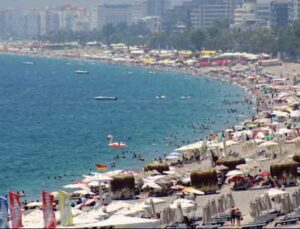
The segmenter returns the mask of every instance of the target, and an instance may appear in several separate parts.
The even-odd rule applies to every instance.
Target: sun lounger
[[[283,220],[276,222],[274,226],[277,227],[277,225],[285,225],[298,223],[296,222],[299,220],[295,219],[290,219],[288,220]]]
[[[216,224],[218,225],[204,225],[197,227],[200,229],[217,229],[222,226],[220,225]]]
[[[266,224],[262,224],[256,223],[257,224],[253,223],[251,223],[249,224],[244,225],[243,224],[242,229],[262,229],[265,225]]]

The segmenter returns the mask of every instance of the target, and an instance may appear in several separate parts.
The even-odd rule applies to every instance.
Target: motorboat
[[[89,74],[89,71],[81,70],[76,70],[75,73],[78,74]]]
[[[189,95],[187,96],[181,96],[182,101],[183,100],[187,100],[191,98]]]
[[[102,96],[98,96],[93,98],[96,100],[107,101],[115,101],[119,98],[115,97]]]
[[[164,95],[159,95],[161,96],[156,96],[156,99],[164,99],[168,98]]]
[[[112,135],[108,135],[107,138],[109,142],[108,146],[111,148],[118,149],[126,148],[128,147],[126,143],[120,142],[113,142],[113,137]]]
[[[27,61],[26,61],[24,62],[23,63],[23,64],[28,65],[33,65],[35,63]]]

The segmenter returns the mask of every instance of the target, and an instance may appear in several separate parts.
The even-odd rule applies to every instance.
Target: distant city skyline
[[[121,2],[128,3],[132,1],[133,0],[0,0],[0,8],[8,8],[12,7],[15,8],[28,9],[38,7],[45,7],[47,6],[52,7],[59,6],[67,4],[74,4],[79,6],[88,7],[92,7],[104,2],[110,2],[123,3]]]

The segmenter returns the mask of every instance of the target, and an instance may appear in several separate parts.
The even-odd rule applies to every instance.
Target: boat
[[[108,146],[111,148],[118,149],[126,148],[128,147],[126,143],[120,142],[113,142],[113,137],[112,135],[108,135],[107,138],[109,142]]]
[[[159,95],[161,96],[156,96],[156,99],[164,99],[168,98],[164,95]]]
[[[23,64],[28,65],[33,65],[35,63],[27,61],[26,61],[24,62],[23,63]]]
[[[187,100],[191,98],[190,96],[181,96],[182,101],[183,100]]]
[[[115,101],[119,98],[115,97],[112,97],[102,96],[98,96],[93,98],[96,100],[108,101],[112,100]]]
[[[89,71],[81,70],[76,70],[75,73],[78,74],[89,74]]]

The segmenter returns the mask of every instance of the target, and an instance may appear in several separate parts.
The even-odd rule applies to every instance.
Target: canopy
[[[109,227],[113,226],[115,228],[158,228],[159,226],[159,220],[155,219],[147,219],[135,217],[130,217],[119,215],[117,216],[113,216],[108,219],[98,223],[96,223],[87,224],[83,227],[87,228],[90,227],[98,227],[96,228],[103,227]]]

